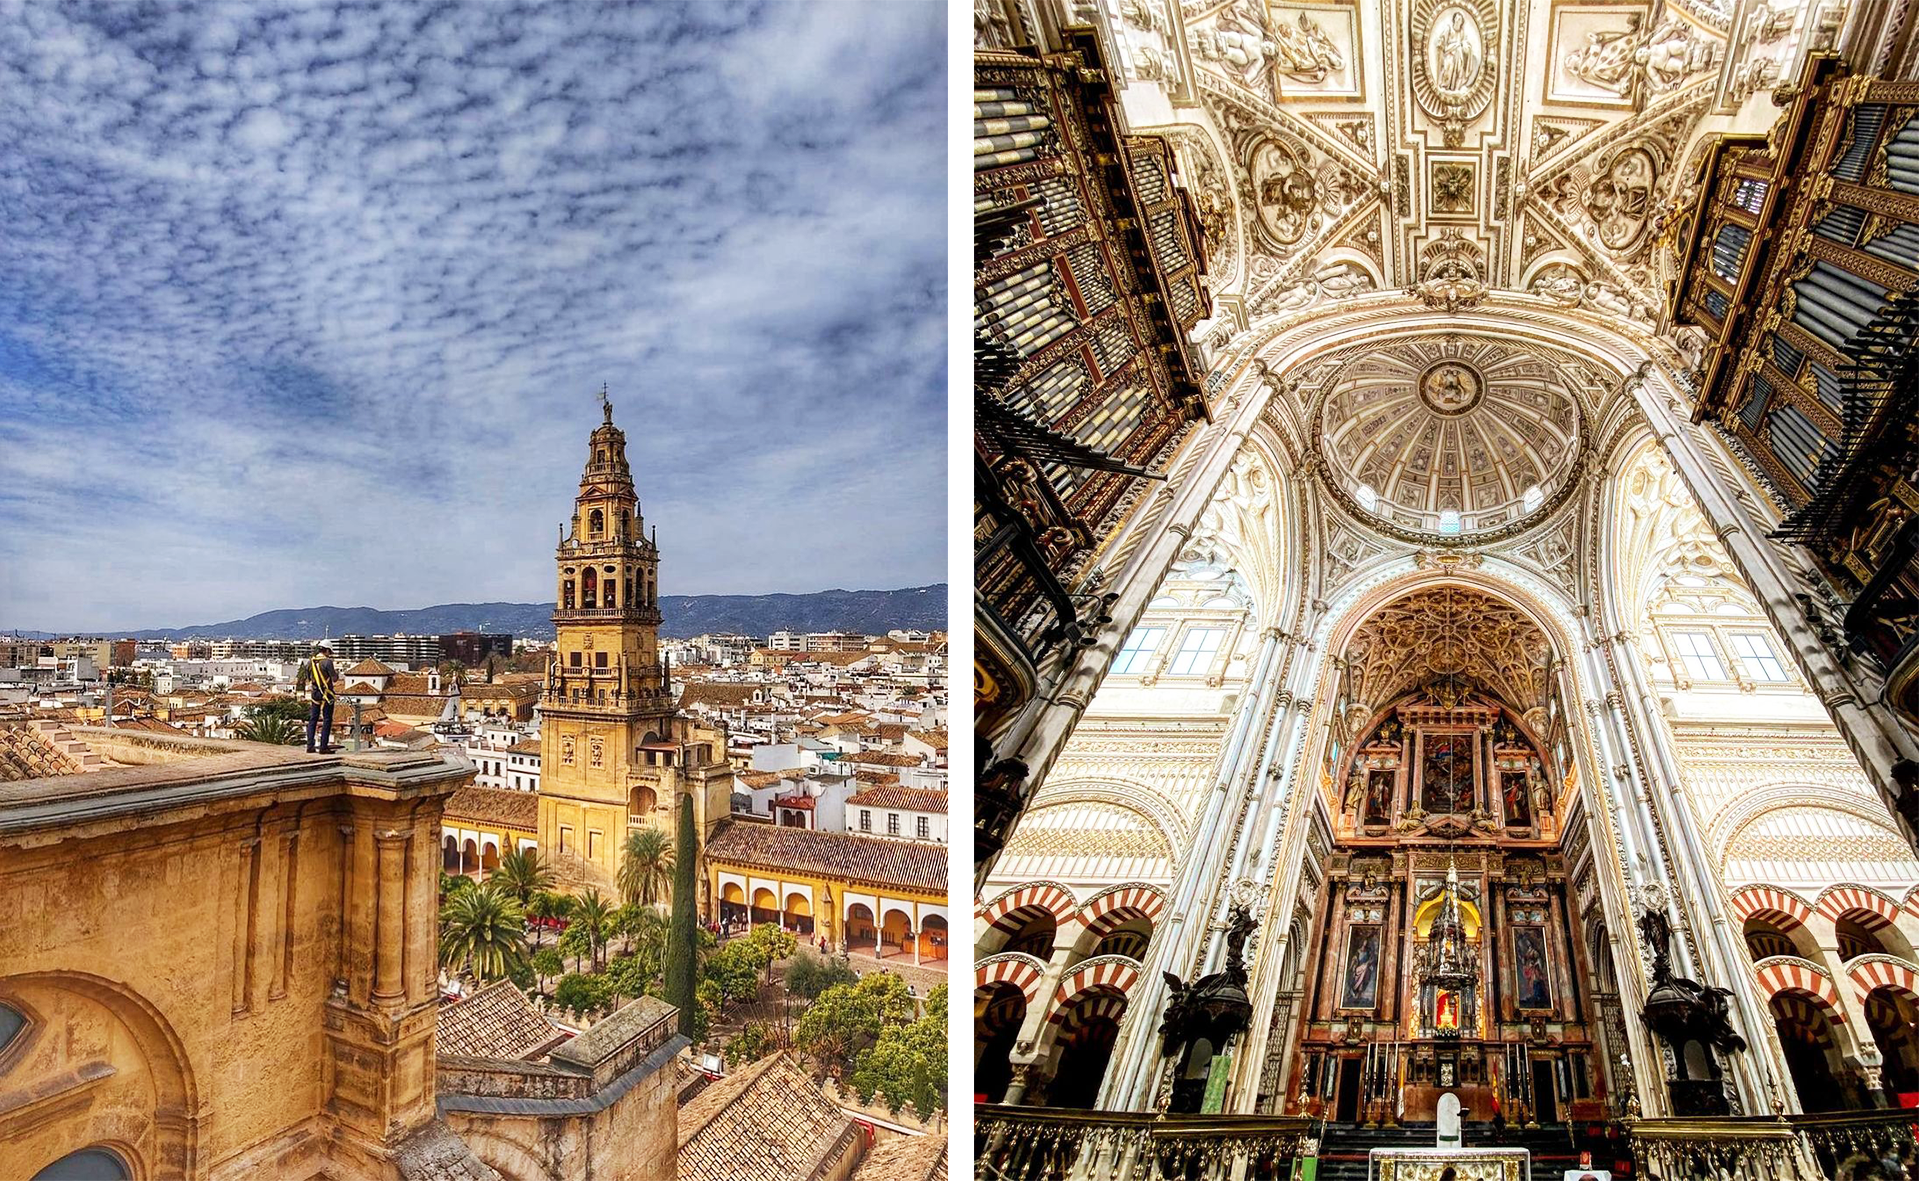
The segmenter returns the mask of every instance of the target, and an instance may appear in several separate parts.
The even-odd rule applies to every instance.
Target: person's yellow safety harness
[[[320,700],[322,704],[331,704],[335,698],[332,682],[323,674],[322,665],[323,658],[317,654],[310,658],[310,674],[314,685],[320,693]]]

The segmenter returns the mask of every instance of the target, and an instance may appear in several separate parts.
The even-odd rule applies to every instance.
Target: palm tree
[[[595,969],[602,967],[601,954],[610,935],[614,929],[613,908],[597,889],[590,889],[574,902],[572,921],[583,925],[586,929],[591,956]]]
[[[665,919],[657,908],[629,902],[615,912],[616,928],[619,934],[624,937],[626,950],[631,955],[637,942],[643,951],[664,937]]]
[[[654,827],[642,827],[630,832],[625,843],[619,874],[619,888],[626,900],[650,907],[661,903],[669,896],[674,862],[674,851],[665,833]]]
[[[470,968],[483,980],[502,977],[524,962],[526,955],[524,913],[519,903],[509,895],[490,889],[459,890],[443,908],[441,920],[440,959],[442,966],[462,965]]]
[[[530,847],[524,850],[508,853],[502,858],[489,880],[494,887],[513,897],[525,908],[535,895],[551,889],[556,879],[556,873],[550,866],[541,862],[537,848]]]
[[[235,728],[235,733],[240,739],[275,745],[290,745],[302,738],[302,731],[291,719],[281,716],[259,714],[241,721]]]

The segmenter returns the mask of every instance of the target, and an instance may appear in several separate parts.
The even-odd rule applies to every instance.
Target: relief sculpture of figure
[[[1479,56],[1472,32],[1466,24],[1466,14],[1462,11],[1456,11],[1438,36],[1435,47],[1436,67],[1435,81],[1439,90],[1447,95],[1459,95],[1471,89],[1479,73]]]
[[[1300,12],[1296,27],[1281,24],[1273,31],[1276,69],[1281,73],[1296,80],[1315,84],[1323,82],[1332,72],[1343,68],[1343,57],[1337,46],[1326,32],[1311,21],[1305,12]]]
[[[1633,58],[1641,42],[1640,26],[1642,18],[1638,13],[1627,14],[1626,30],[1612,32],[1596,31],[1588,33],[1586,48],[1568,53],[1564,60],[1564,67],[1569,74],[1595,86],[1623,95],[1630,89],[1634,79]]]
[[[1569,52],[1562,61],[1567,73],[1592,85],[1622,96],[1629,96],[1642,83],[1652,94],[1663,94],[1678,88],[1692,77],[1712,68],[1717,62],[1717,45],[1701,38],[1690,26],[1676,19],[1664,19],[1647,30],[1645,18],[1635,13],[1626,15],[1627,28],[1618,32],[1589,31],[1585,48]]]
[[[1689,26],[1677,20],[1667,20],[1652,32],[1634,56],[1635,63],[1643,69],[1648,86],[1655,93],[1664,93],[1680,87],[1689,77],[1713,68],[1717,60],[1716,47],[1710,42],[1700,39]]]

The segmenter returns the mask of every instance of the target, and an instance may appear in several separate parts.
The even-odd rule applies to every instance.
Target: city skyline
[[[0,150],[24,164],[0,195],[0,392],[0,605],[10,626],[100,629],[237,618],[288,603],[549,601],[556,504],[570,499],[603,381],[628,437],[648,528],[660,528],[662,594],[752,594],[826,587],[904,587],[944,581],[944,120],[943,27],[937,8],[741,8],[233,6],[216,21],[161,9],[0,5],[0,94],[16,113],[0,131]]]

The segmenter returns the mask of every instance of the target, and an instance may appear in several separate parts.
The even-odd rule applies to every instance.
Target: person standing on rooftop
[[[330,643],[323,640],[317,644],[314,652],[302,666],[296,680],[295,692],[310,688],[309,713],[306,734],[306,751],[316,753],[316,728],[319,741],[317,753],[332,753],[331,729],[338,682]]]

